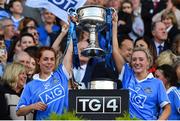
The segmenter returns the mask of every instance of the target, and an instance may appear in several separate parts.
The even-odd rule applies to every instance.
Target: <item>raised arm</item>
[[[113,16],[113,29],[112,33],[113,31],[112,36],[113,37],[112,40],[113,50],[112,55],[113,53],[113,58],[115,62],[118,72],[120,73],[123,66],[125,62],[124,61],[123,57],[121,56],[118,44],[117,33],[117,25],[118,27],[117,22],[118,20],[117,13],[114,13]]]
[[[73,54],[73,45],[72,40],[71,40],[68,48],[63,60],[63,64],[68,72],[70,74],[72,66],[72,60],[73,56],[72,58]]]
[[[66,24],[65,23],[62,27],[62,31],[61,32],[56,39],[53,44],[52,47],[56,52],[57,54],[60,49],[60,46],[59,45],[67,33],[68,31],[68,25]]]

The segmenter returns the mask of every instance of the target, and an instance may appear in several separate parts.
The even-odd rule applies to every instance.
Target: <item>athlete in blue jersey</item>
[[[63,63],[64,64],[59,65],[57,69],[53,72],[53,71],[55,67],[55,61],[56,59],[55,52],[52,48],[46,47],[44,47],[40,48],[39,53],[39,59],[38,63],[40,68],[40,70],[39,74],[34,75],[34,79],[26,85],[23,91],[18,104],[16,114],[19,116],[25,115],[33,111],[35,111],[35,118],[36,120],[40,120],[47,119],[49,115],[53,112],[57,113],[58,114],[62,114],[65,109],[67,110],[68,104],[68,84],[69,74],[71,70],[72,60],[72,43],[71,43],[64,58]]]
[[[170,100],[171,104],[170,102],[171,108],[171,113],[168,119],[171,120],[176,120],[180,119],[180,91],[178,91],[178,89],[177,78],[176,73],[173,67],[169,65],[165,64],[163,65],[162,65],[158,67],[157,68],[156,72],[155,73],[155,77],[159,78],[163,83],[167,91],[166,91]]]
[[[145,49],[141,48],[135,48],[133,51],[130,62],[129,64],[125,63],[118,46],[117,33],[117,21],[118,19],[116,13],[113,16],[113,56],[117,69],[119,73],[121,72],[123,76],[122,77],[122,82],[123,88],[128,89],[130,94],[129,101],[129,112],[131,116],[131,117],[135,117],[139,119],[148,120],[155,120],[160,119],[158,120],[163,120],[167,119],[170,113],[170,107],[169,100],[167,96],[165,88],[162,82],[158,79],[154,78],[152,74],[148,72],[149,67],[150,67],[152,62],[152,58],[150,54]],[[163,110],[162,114],[159,117],[159,108],[162,108]]]

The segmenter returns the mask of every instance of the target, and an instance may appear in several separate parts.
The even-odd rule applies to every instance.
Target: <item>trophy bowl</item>
[[[106,21],[106,10],[105,8],[101,6],[97,6],[93,5],[94,6],[85,6],[78,9],[77,11],[79,22],[79,26],[83,28],[90,27],[92,26],[90,25],[96,25],[96,29],[98,29],[98,31],[104,27],[105,27]]]
[[[79,7],[81,8],[77,9],[77,13],[79,22],[78,26],[82,29],[88,31],[90,34],[90,38],[89,36],[90,43],[88,47],[82,51],[81,55],[88,57],[97,57],[105,55],[106,53],[103,49],[99,48],[98,43],[96,41],[96,34],[98,31],[102,31],[105,28],[106,24],[106,9],[104,7],[100,6],[92,5],[93,6],[89,6]]]

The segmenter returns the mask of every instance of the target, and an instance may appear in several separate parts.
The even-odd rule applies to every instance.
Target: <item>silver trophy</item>
[[[77,13],[79,22],[78,26],[82,29],[88,31],[90,34],[90,38],[89,36],[90,43],[88,47],[84,49],[81,53],[83,56],[90,57],[97,57],[102,56],[106,54],[106,52],[98,46],[98,42],[96,40],[96,33],[104,29],[106,25],[106,10],[105,8],[101,6],[97,6],[93,5],[94,6],[85,6],[78,9],[77,8]]]

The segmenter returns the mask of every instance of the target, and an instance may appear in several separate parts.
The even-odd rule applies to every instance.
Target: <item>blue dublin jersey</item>
[[[39,74],[36,75],[33,80],[26,85],[23,91],[16,109],[17,110],[22,107],[25,106],[27,106],[36,103],[40,101],[48,105],[45,111],[36,111],[36,115],[35,119],[38,120],[47,119],[50,114],[54,112],[58,114],[62,114],[64,110],[67,110],[68,106],[68,74],[64,66],[60,64],[56,71],[53,72],[46,80],[42,80],[39,78]]]
[[[135,75],[132,69],[128,64],[124,64],[123,68],[121,73],[123,74],[122,77],[122,82],[123,88],[129,89],[130,96],[129,102],[130,100],[129,106],[129,110],[131,117],[135,117],[139,119],[148,120],[154,120],[158,119],[159,113],[159,108],[163,108],[165,105],[169,103],[169,100],[164,86],[161,80],[154,78],[154,77],[150,72],[146,78],[142,80],[138,80],[135,76]]]
[[[172,87],[168,89],[167,92],[168,96],[170,100],[171,109],[171,113],[168,119],[171,120],[180,120],[180,89],[179,91],[176,87]]]

